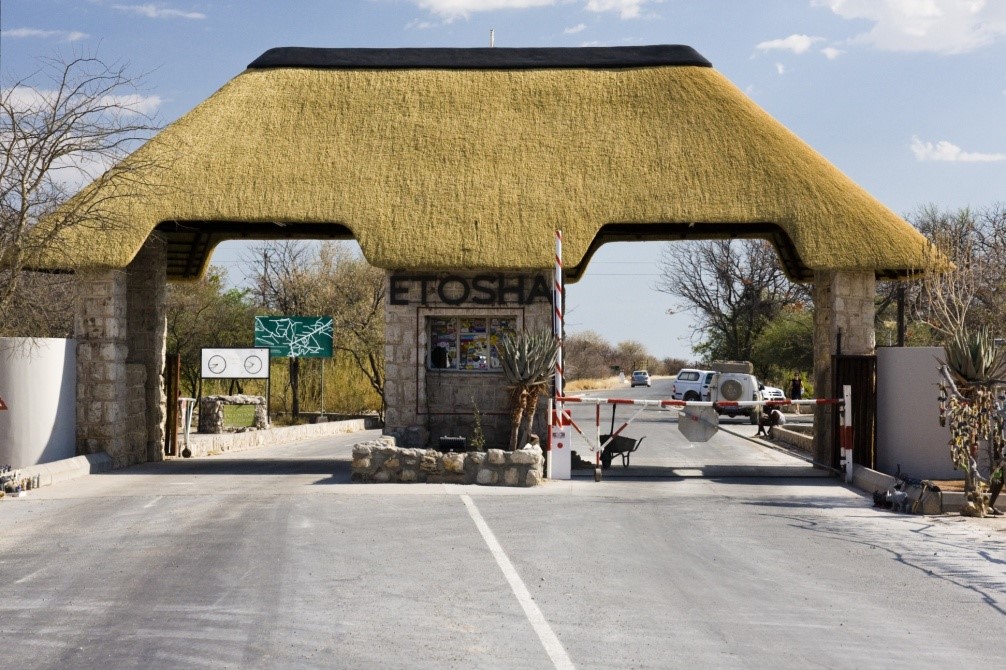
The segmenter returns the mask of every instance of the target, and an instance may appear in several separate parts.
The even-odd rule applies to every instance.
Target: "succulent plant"
[[[965,329],[960,330],[948,341],[944,343],[945,363],[956,377],[966,385],[978,385],[985,386],[996,383],[1003,383],[1006,376],[1006,347],[998,347],[990,330],[983,328],[976,331]]]
[[[521,428],[522,419],[526,418],[526,431],[529,435],[540,394],[547,386],[553,372],[558,352],[558,343],[553,334],[546,330],[526,331],[516,334],[504,333],[500,343],[501,366],[511,387],[510,403],[511,421],[510,451],[516,449]]]

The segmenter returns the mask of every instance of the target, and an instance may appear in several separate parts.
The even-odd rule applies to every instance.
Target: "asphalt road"
[[[741,437],[719,434],[705,464],[702,449],[641,423],[648,433],[639,458],[667,459],[642,478],[551,482],[530,490],[441,485],[366,485],[349,483],[350,445],[374,432],[199,459],[150,464],[55,485],[0,504],[0,657],[11,668],[891,668],[982,667],[1001,657],[1006,617],[1006,524],[908,516],[872,508],[870,499],[830,478],[800,475],[805,464]],[[786,476],[768,476],[775,467],[792,467]]]

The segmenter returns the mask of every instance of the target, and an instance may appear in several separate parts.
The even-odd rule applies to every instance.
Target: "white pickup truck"
[[[672,398],[676,400],[696,401],[708,398],[710,385],[715,371],[685,368],[680,370],[672,386]]]

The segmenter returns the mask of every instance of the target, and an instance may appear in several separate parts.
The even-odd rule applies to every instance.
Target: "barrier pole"
[[[571,479],[571,440],[565,425],[564,408],[561,400],[564,386],[563,371],[564,299],[562,256],[562,230],[555,230],[555,266],[553,288],[553,327],[557,348],[554,376],[554,391],[555,406],[559,419],[559,428],[553,431],[553,448],[550,454],[551,472],[550,476],[559,479]]]
[[[553,399],[549,398],[547,402],[548,420],[547,418],[548,430],[548,438],[546,444],[546,468],[545,477],[551,479],[552,477],[552,447],[554,420],[553,409]]]
[[[852,483],[854,478],[853,445],[852,407],[851,398],[851,385],[843,385],[843,406],[841,428],[841,436],[842,456],[845,473],[846,483]]]

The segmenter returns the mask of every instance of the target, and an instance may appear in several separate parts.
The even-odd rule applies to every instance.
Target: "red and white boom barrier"
[[[600,455],[605,447],[647,408],[659,409],[697,407],[717,407],[721,408],[762,406],[766,407],[832,405],[840,405],[842,409],[840,420],[840,440],[842,469],[848,483],[853,479],[853,440],[851,394],[851,386],[843,386],[843,398],[828,399],[727,401],[690,401],[667,399],[604,398],[556,395],[554,402],[550,399],[548,411],[549,431],[552,438],[550,461],[560,452],[566,458],[565,462],[568,468],[570,452],[570,426],[586,439],[591,450],[595,452],[598,474],[600,471]],[[622,405],[639,407],[636,412],[616,430],[612,430],[611,434],[602,445],[600,438],[600,405]],[[563,407],[565,403],[596,406],[594,435],[589,437],[573,419],[570,412]],[[568,479],[571,475],[569,469],[560,472],[553,468],[548,477],[558,479]]]

